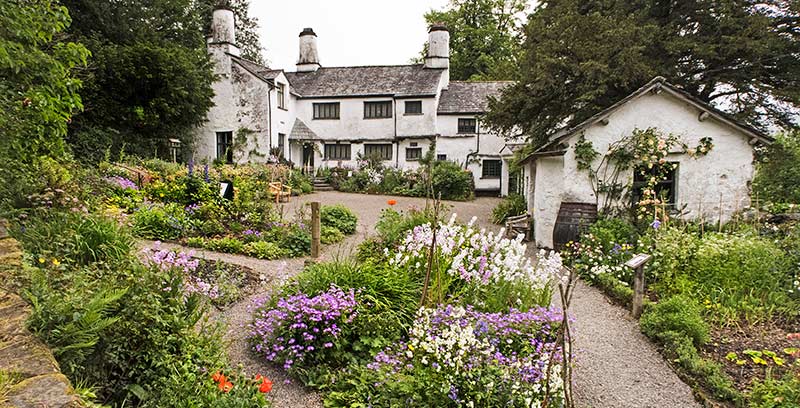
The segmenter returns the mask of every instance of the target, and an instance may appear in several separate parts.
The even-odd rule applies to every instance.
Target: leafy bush
[[[266,259],[270,260],[279,259],[286,256],[286,252],[275,243],[264,241],[256,241],[245,244],[242,251],[247,255],[262,259]]]
[[[230,237],[224,237],[220,238],[214,238],[205,240],[204,244],[204,248],[214,251],[220,252],[231,253],[240,253],[244,251],[245,245],[242,241],[236,238]]]
[[[185,211],[183,206],[175,203],[169,203],[164,205],[155,204],[148,207],[142,207],[135,211],[133,215],[133,230],[136,235],[144,238],[162,240],[174,240],[189,234],[192,229],[192,224]]]
[[[768,152],[759,161],[756,176],[753,182],[754,189],[760,200],[777,203],[800,203],[800,162],[800,135],[796,132],[792,134],[779,135],[774,143],[768,147]]]
[[[768,378],[764,381],[757,381],[751,389],[749,405],[752,408],[796,408],[800,400],[800,377],[790,374],[782,379],[776,379]]]
[[[595,238],[595,242],[599,243],[602,249],[607,252],[612,251],[616,245],[631,244],[636,243],[638,236],[637,231],[632,225],[621,219],[617,218],[601,218],[590,226],[588,232]]]
[[[321,225],[335,228],[347,235],[352,234],[356,231],[357,223],[357,217],[350,209],[342,205],[336,204],[338,205],[322,206],[320,213]]]
[[[699,347],[709,342],[709,328],[702,316],[699,304],[691,298],[683,296],[675,296],[649,306],[641,318],[640,323],[642,332],[646,335],[663,343],[669,337],[677,335],[684,336],[691,339],[693,345]]]
[[[411,208],[404,213],[391,209],[385,209],[381,211],[381,215],[375,227],[383,244],[391,248],[395,247],[406,235],[406,233],[416,227],[433,221],[433,212],[428,210],[419,210]]]
[[[309,231],[296,225],[293,225],[283,230],[283,235],[279,241],[279,246],[286,252],[289,257],[298,257],[310,254],[311,250],[311,235]]]
[[[322,244],[332,244],[337,243],[343,241],[345,237],[343,233],[337,229],[337,228],[325,225],[321,226],[320,240]]]
[[[527,210],[527,206],[524,196],[517,194],[511,194],[502,200],[492,211],[491,219],[493,223],[501,225],[510,217],[524,214]]]
[[[474,179],[471,172],[462,168],[459,164],[449,161],[436,161],[433,165],[431,180],[434,196],[438,198],[440,193],[443,200],[451,200],[462,201],[474,199]]]

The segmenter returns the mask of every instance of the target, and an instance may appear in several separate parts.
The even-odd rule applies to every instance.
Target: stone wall
[[[60,372],[58,364],[49,348],[31,333],[26,327],[26,322],[31,313],[30,306],[17,295],[2,286],[10,273],[18,272],[22,267],[22,252],[17,241],[8,235],[5,222],[0,219],[0,276],[0,336],[0,407],[41,408],[84,407],[76,395],[68,379]]]

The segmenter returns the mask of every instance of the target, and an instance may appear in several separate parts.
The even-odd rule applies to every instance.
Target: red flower
[[[391,206],[393,206],[397,204],[397,201],[393,199],[391,199],[387,201],[387,204]]]
[[[262,381],[261,385],[259,387],[259,391],[263,393],[267,393],[271,391],[273,386],[273,382],[267,378],[263,378]]]
[[[226,393],[230,391],[233,387],[233,385],[231,382],[225,381],[220,381],[218,388],[222,391]]]
[[[217,370],[211,377],[214,382],[219,382],[221,377],[225,377],[218,371]]]

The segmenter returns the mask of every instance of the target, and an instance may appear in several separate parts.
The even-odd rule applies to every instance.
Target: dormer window
[[[382,101],[380,102],[364,102],[364,119],[369,119],[392,118],[392,101]]]
[[[477,120],[473,118],[458,118],[458,133],[477,133],[476,129],[477,127]]]
[[[285,84],[279,83],[277,85],[277,98],[278,108],[282,109],[286,109],[285,92]]]

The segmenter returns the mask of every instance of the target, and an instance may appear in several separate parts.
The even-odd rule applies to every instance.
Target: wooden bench
[[[283,202],[289,202],[291,194],[291,187],[280,182],[272,182],[268,184],[269,188],[269,193],[275,197],[276,203]]]
[[[523,236],[523,240],[529,240],[530,230],[531,214],[526,212],[526,213],[521,215],[509,217],[505,220],[506,233],[509,238],[514,238],[521,233]]]

